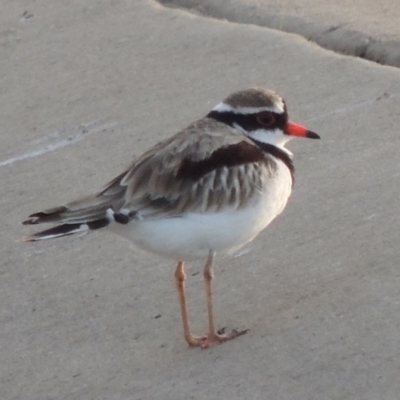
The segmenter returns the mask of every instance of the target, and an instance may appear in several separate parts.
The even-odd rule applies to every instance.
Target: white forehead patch
[[[224,112],[230,112],[238,114],[253,114],[265,111],[274,112],[280,114],[284,113],[284,105],[283,101],[279,99],[279,101],[275,103],[273,107],[233,107],[230,105],[223,102],[216,105],[213,109],[213,111]]]

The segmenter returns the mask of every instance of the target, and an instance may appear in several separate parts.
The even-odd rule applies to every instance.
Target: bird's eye
[[[275,117],[273,113],[269,112],[265,111],[267,112],[262,112],[257,115],[257,121],[262,125],[265,127],[271,127],[275,122]]]

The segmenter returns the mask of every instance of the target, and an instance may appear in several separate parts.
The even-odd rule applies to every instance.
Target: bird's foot
[[[186,339],[190,347],[199,347],[203,349],[206,349],[215,344],[222,343],[243,335],[247,333],[248,329],[240,331],[234,329],[228,334],[225,333],[226,328],[222,328],[216,332],[209,333],[207,337],[201,337],[191,336]]]
[[[226,334],[225,332],[226,328],[222,328],[216,332],[210,333],[207,337],[205,341],[203,343],[201,347],[202,349],[206,349],[215,344],[217,344],[225,342],[234,339],[247,333],[248,329],[240,331],[235,329],[230,332],[231,333]]]

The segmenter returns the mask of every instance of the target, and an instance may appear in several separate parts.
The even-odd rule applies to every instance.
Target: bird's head
[[[289,121],[286,104],[282,97],[276,93],[270,90],[259,88],[253,88],[233,93],[220,103],[216,105],[207,116],[225,123],[238,130],[251,139],[256,142],[271,144],[283,148],[286,143],[294,137],[300,137],[316,139],[320,138],[320,136],[304,127]]]

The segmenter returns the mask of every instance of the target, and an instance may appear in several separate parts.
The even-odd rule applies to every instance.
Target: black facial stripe
[[[254,131],[259,129],[263,129],[267,128],[259,122],[257,118],[258,113],[252,114],[240,114],[228,111],[222,112],[214,110],[207,115],[207,117],[212,118],[218,121],[226,124],[233,127],[236,124],[243,128],[245,130],[249,132]],[[268,127],[268,129],[280,129],[284,131],[287,125],[288,118],[286,113],[280,113],[270,112],[275,118],[275,123]]]

